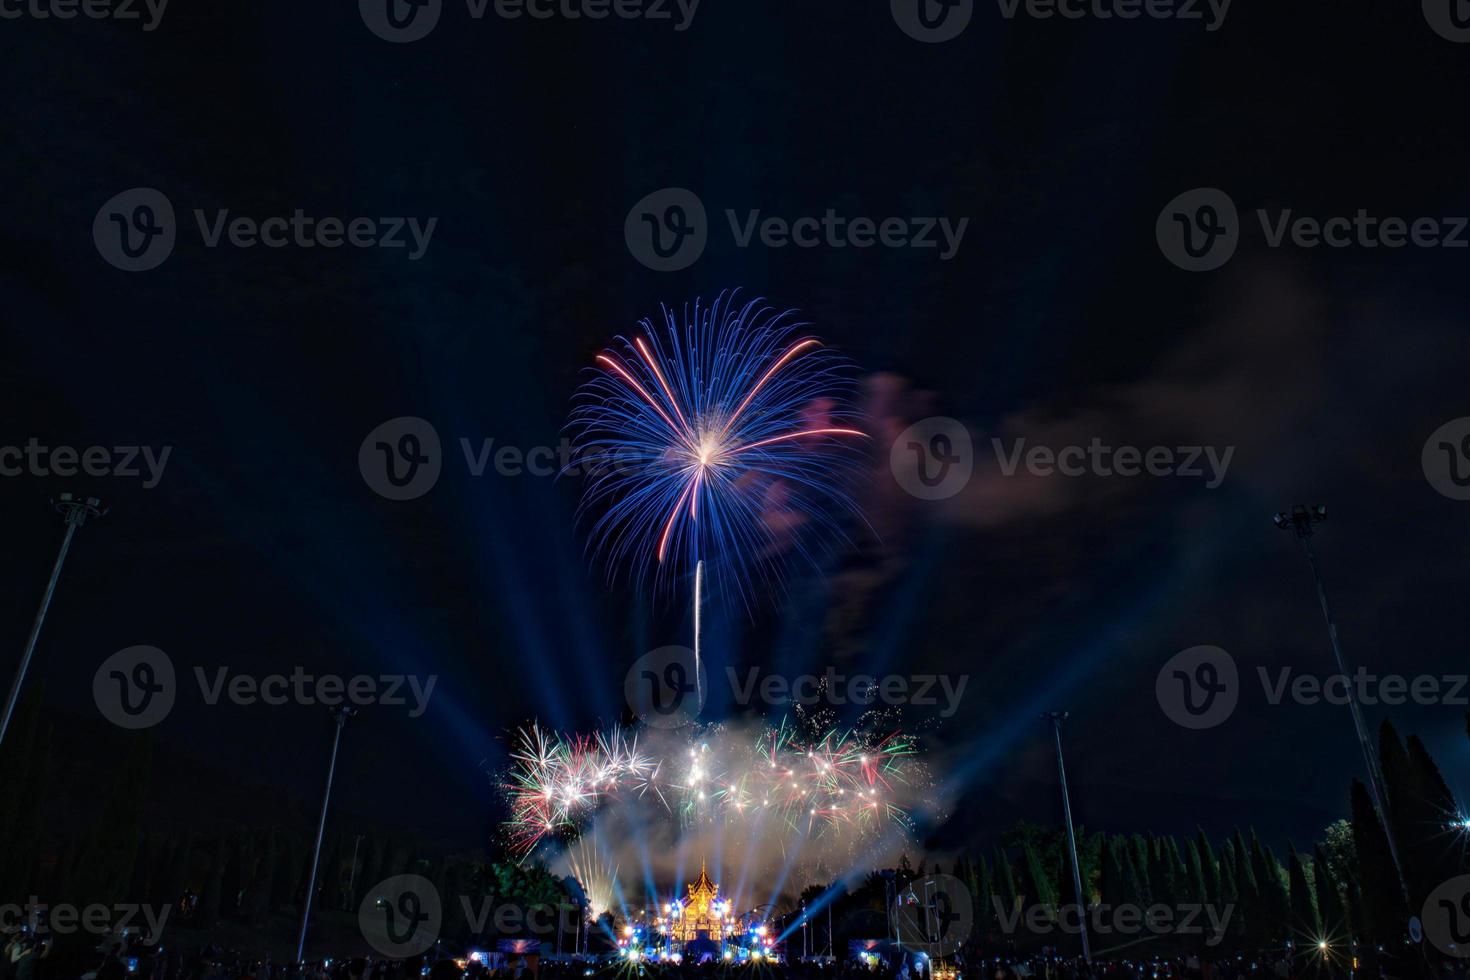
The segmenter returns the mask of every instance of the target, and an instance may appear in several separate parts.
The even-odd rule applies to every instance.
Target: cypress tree
[[[1459,805],[1436,764],[1419,738],[1411,735],[1406,742],[1408,765],[1415,794],[1412,804],[1410,821],[1402,832],[1409,837],[1406,859],[1413,869],[1423,898],[1445,878],[1464,873],[1467,869],[1463,848],[1443,848],[1445,827],[1457,824],[1463,819]]]
[[[997,848],[996,853],[995,876],[998,896],[1002,907],[1008,916],[1015,911],[1019,897],[1017,886],[1012,868],[1003,850]]]
[[[1421,788],[1417,785],[1408,757],[1397,731],[1386,719],[1379,728],[1379,759],[1388,818],[1403,866],[1403,872],[1407,880],[1410,907],[1417,908],[1441,878],[1430,869],[1426,880],[1425,870],[1415,858],[1417,852],[1416,839],[1427,830],[1421,804]]]
[[[1338,883],[1321,848],[1318,844],[1314,850],[1316,904],[1322,928],[1322,935],[1330,944],[1340,945],[1350,937],[1347,917]]]
[[[1137,848],[1120,843],[1119,852],[1122,868],[1123,891],[1119,903],[1133,906],[1139,909],[1145,909],[1150,903],[1144,876],[1139,870],[1135,858]]]
[[[1197,833],[1196,846],[1200,859],[1204,885],[1204,901],[1210,903],[1219,903],[1221,899],[1221,873],[1218,861],[1208,838],[1201,827]]]
[[[1302,855],[1289,842],[1288,861],[1288,879],[1290,918],[1291,929],[1296,934],[1314,941],[1324,935],[1315,896]],[[1305,863],[1311,863],[1309,857]]]
[[[1171,856],[1163,839],[1155,838],[1151,841],[1148,885],[1152,904],[1175,905],[1175,877]]]
[[[1153,871],[1151,867],[1152,863],[1149,843],[1142,835],[1134,834],[1131,839],[1132,861],[1140,889],[1140,896],[1139,903],[1141,907],[1152,903],[1152,895],[1150,889]]]
[[[1286,939],[1290,936],[1291,906],[1287,873],[1270,847],[1264,847],[1263,851],[1267,870],[1268,888],[1263,891],[1265,910],[1270,922],[1270,937],[1273,941]]]
[[[970,868],[972,884],[972,893],[976,899],[978,914],[982,925],[981,930],[982,935],[990,932],[989,924],[995,912],[994,902],[995,888],[990,868],[983,853],[978,859],[978,865],[971,863]]]
[[[1119,862],[1117,841],[1108,841],[1103,845],[1101,857],[1101,873],[1099,883],[1102,903],[1116,906],[1126,900],[1122,897],[1124,892],[1123,869]]]
[[[1358,858],[1357,876],[1360,887],[1357,892],[1363,927],[1368,946],[1396,944],[1401,923],[1407,920],[1387,840],[1364,784],[1355,778],[1351,785],[1351,805],[1354,847]]]
[[[1187,902],[1203,904],[1209,901],[1208,889],[1205,878],[1204,862],[1194,841],[1190,840],[1186,842],[1186,863],[1188,871],[1185,880],[1184,897]]]
[[[225,868],[230,856],[228,836],[222,832],[216,840],[197,906],[197,920],[200,928],[211,929],[218,923],[222,906],[222,896]]]
[[[1023,841],[1022,846],[1022,883],[1028,904],[1037,904],[1054,909],[1058,903],[1058,893],[1043,866],[1039,856],[1029,841]]]

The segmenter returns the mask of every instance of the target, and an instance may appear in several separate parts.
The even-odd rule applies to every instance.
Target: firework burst
[[[806,739],[784,720],[752,737],[737,735],[718,725],[679,734],[659,733],[669,743],[647,753],[620,731],[594,736],[563,736],[534,727],[520,732],[505,789],[511,812],[506,839],[520,853],[529,853],[544,841],[574,838],[606,807],[635,800],[651,803],[687,827],[709,822],[729,828],[745,825],[792,842],[832,838],[854,849],[895,829],[905,837],[913,831],[912,811],[933,788],[927,768],[918,757],[917,738],[899,731],[880,733],[857,729],[828,729]]]
[[[591,524],[591,549],[614,569],[627,568],[635,580],[663,586],[707,560],[722,589],[748,596],[755,577],[775,582],[786,559],[794,555],[815,561],[821,541],[839,539],[852,506],[844,487],[857,465],[853,447],[866,436],[846,406],[852,394],[843,359],[807,333],[792,312],[777,312],[757,299],[739,305],[734,294],[721,294],[711,305],[684,309],[682,320],[664,308],[660,327],[645,319],[638,334],[596,357],[596,375],[582,387],[569,424],[588,477],[581,513]]]

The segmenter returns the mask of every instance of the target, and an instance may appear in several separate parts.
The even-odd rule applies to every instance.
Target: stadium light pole
[[[11,720],[46,616],[56,588],[75,533],[89,517],[97,518],[106,514],[107,510],[97,498],[90,497],[82,501],[70,493],[61,493],[53,503],[54,508],[63,515],[66,530],[52,569],[50,578],[34,620],[0,720],[0,741],[2,743]]]
[[[1090,965],[1092,961],[1089,938],[1086,922],[1085,900],[1082,888],[1076,843],[1060,735],[1062,722],[1068,718],[1068,712],[1052,712],[1042,714],[1040,719],[1051,722],[1054,736],[1067,835],[1072,868],[1074,891],[1078,906],[1078,919],[1083,956],[1085,961]]]
[[[1291,533],[1301,548],[1311,568],[1320,605],[1339,673],[1344,678],[1348,704],[1367,771],[1370,792],[1387,840],[1389,850],[1404,898],[1408,898],[1409,892],[1387,806],[1387,796],[1376,754],[1370,741],[1366,724],[1352,683],[1348,682],[1349,674],[1320,570],[1311,541],[1314,525],[1327,520],[1327,509],[1322,505],[1313,506],[1295,505],[1290,512],[1279,512],[1272,518],[1276,528]]]
[[[304,947],[312,904],[320,852],[322,844],[336,762],[342,731],[348,718],[356,713],[356,709],[348,706],[338,706],[331,709],[334,720],[334,735],[318,827],[303,905],[295,963],[303,963]]]

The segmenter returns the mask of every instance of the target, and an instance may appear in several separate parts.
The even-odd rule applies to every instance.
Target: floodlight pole
[[[1074,892],[1078,906],[1078,919],[1083,956],[1085,961],[1090,965],[1092,961],[1086,918],[1085,899],[1082,888],[1076,841],[1065,771],[1060,733],[1062,721],[1067,719],[1069,713],[1052,711],[1041,715],[1041,719],[1051,722],[1053,730],[1069,850],[1071,861]]]
[[[297,965],[303,963],[304,947],[314,892],[320,852],[322,846],[330,796],[341,735],[347,719],[356,713],[356,709],[348,706],[338,706],[331,709],[334,720],[334,735],[319,821],[305,895],[303,900],[296,958]]]
[[[2,742],[16,707],[26,674],[76,530],[83,525],[88,517],[101,517],[108,512],[97,498],[77,499],[72,493],[61,493],[53,503],[54,508],[63,515],[66,530],[54,563],[49,581],[32,625],[19,666],[9,691],[0,721],[0,742]]]
[[[1278,529],[1290,532],[1301,547],[1311,568],[1320,605],[1339,672],[1344,679],[1348,704],[1367,771],[1369,788],[1383,828],[1403,896],[1407,900],[1409,891],[1388,811],[1387,795],[1376,753],[1373,749],[1366,724],[1353,685],[1349,680],[1348,670],[1329,602],[1311,540],[1315,524],[1325,522],[1327,515],[1326,506],[1316,505],[1311,508],[1296,504],[1290,512],[1279,512],[1272,519]]]

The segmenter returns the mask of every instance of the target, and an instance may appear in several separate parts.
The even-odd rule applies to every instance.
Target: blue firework
[[[588,473],[580,516],[591,525],[591,550],[608,563],[613,579],[624,569],[638,582],[664,586],[704,561],[719,587],[747,596],[757,578],[774,582],[790,558],[816,559],[820,545],[840,535],[853,506],[845,488],[861,456],[856,450],[866,437],[850,407],[852,388],[847,361],[812,336],[793,311],[778,312],[758,298],[740,304],[736,293],[723,293],[711,304],[686,306],[681,317],[664,307],[659,326],[645,318],[638,331],[597,356],[594,376],[580,390],[570,423],[577,447],[577,465]]]

